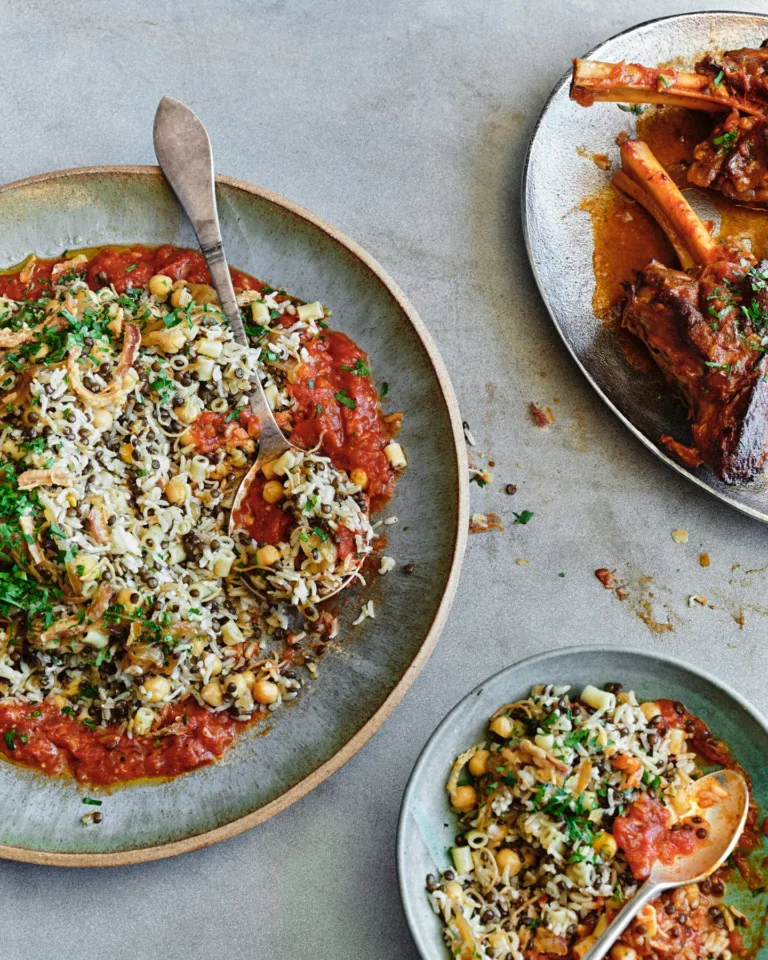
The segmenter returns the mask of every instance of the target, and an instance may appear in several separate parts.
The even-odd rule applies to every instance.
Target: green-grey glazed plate
[[[634,690],[640,699],[667,698],[682,701],[691,712],[704,720],[716,735],[727,742],[737,760],[753,778],[755,798],[762,816],[768,813],[768,769],[764,763],[768,752],[768,722],[732,688],[696,669],[674,659],[633,650],[619,650],[598,646],[583,646],[555,650],[521,661],[492,676],[471,692],[448,714],[429,739],[411,775],[402,803],[397,842],[397,861],[401,896],[412,935],[424,960],[448,960],[449,954],[443,942],[441,923],[428,904],[425,882],[426,875],[450,868],[449,850],[456,834],[456,820],[449,808],[445,786],[454,758],[487,736],[487,720],[498,707],[524,697],[535,684],[569,684],[578,690],[590,683],[600,687],[609,682],[620,682],[626,690]],[[729,884],[728,900],[749,916],[751,922],[744,935],[748,947],[764,932],[759,918],[765,916],[768,895],[754,896],[740,883]],[[766,853],[762,848],[749,856],[759,867]],[[758,960],[768,960],[768,948],[763,947],[757,955]]]
[[[444,624],[456,587],[468,529],[468,475],[460,415],[448,376],[431,338],[410,304],[379,265],[349,239],[309,213],[283,199],[241,181],[219,177],[217,191],[222,228],[230,263],[302,298],[321,301],[333,309],[333,324],[369,351],[377,381],[390,384],[386,409],[405,412],[400,438],[410,461],[386,514],[401,521],[385,528],[388,540],[387,554],[397,558],[398,568],[365,588],[351,588],[343,597],[340,637],[347,638],[340,652],[328,656],[296,705],[275,715],[273,728],[265,735],[247,731],[221,762],[170,782],[126,787],[103,798],[102,823],[85,828],[81,823],[83,790],[70,780],[59,780],[0,762],[0,857],[70,866],[111,865],[154,859],[190,850],[236,834],[284,809],[347,761],[389,716],[426,660]],[[137,243],[196,246],[194,236],[167,184],[156,167],[100,167],[50,173],[0,187],[0,268],[17,263],[31,252],[51,257],[68,248]],[[356,628],[349,627],[367,598],[375,601],[376,618]],[[414,561],[415,573],[404,577],[400,566]]]

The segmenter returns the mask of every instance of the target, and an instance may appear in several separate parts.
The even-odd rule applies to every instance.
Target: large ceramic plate
[[[556,650],[528,659],[502,670],[467,695],[444,719],[426,745],[412,773],[404,796],[398,831],[397,859],[401,894],[411,933],[424,960],[448,960],[449,954],[442,940],[441,924],[429,905],[425,888],[426,875],[450,868],[448,848],[453,845],[457,820],[449,811],[445,785],[453,759],[486,736],[488,718],[499,706],[526,697],[534,684],[571,684],[578,690],[590,683],[600,686],[610,682],[621,682],[625,689],[633,689],[642,700],[665,697],[683,701],[692,713],[701,717],[732,749],[734,756],[753,777],[755,798],[763,814],[768,812],[768,771],[764,763],[768,747],[768,722],[735,691],[702,672],[675,659],[631,650],[615,650],[594,645]],[[766,895],[754,899],[746,890],[735,896],[729,891],[728,899],[754,919],[765,914]],[[758,960],[768,959],[768,947],[757,954]]]
[[[73,866],[108,865],[154,859],[185,851],[237,834],[285,808],[342,765],[372,735],[399,702],[435,644],[454,595],[468,527],[467,467],[460,415],[443,363],[417,314],[380,266],[354,243],[317,218],[285,200],[243,182],[220,177],[217,188],[223,235],[231,263],[303,298],[322,301],[333,309],[333,324],[369,350],[377,380],[389,382],[390,408],[406,412],[401,438],[410,462],[387,512],[401,521],[386,528],[389,555],[417,566],[410,578],[395,570],[365,590],[355,588],[346,594],[341,635],[350,638],[340,653],[329,655],[320,665],[319,678],[294,706],[281,712],[267,736],[246,733],[221,762],[168,783],[124,788],[103,799],[103,823],[85,829],[80,822],[83,792],[71,781],[53,779],[0,762],[0,857]],[[31,252],[52,256],[67,248],[118,243],[195,245],[194,237],[165,181],[154,166],[72,169],[0,187],[0,266],[12,265]],[[364,598],[375,600],[376,618],[350,630]]]
[[[728,487],[705,468],[692,470],[672,460],[656,443],[660,434],[669,433],[684,441],[690,434],[681,406],[655,376],[640,375],[628,363],[614,335],[593,315],[593,241],[589,214],[580,209],[581,202],[607,181],[608,175],[577,151],[577,147],[608,155],[615,169],[618,165],[617,134],[625,129],[632,133],[633,117],[618,110],[615,103],[597,103],[587,110],[569,99],[570,71],[557,85],[544,109],[529,148],[523,180],[523,213],[528,253],[543,298],[563,340],[593,387],[623,423],[651,450],[677,472],[739,510],[768,523],[768,484],[764,480],[742,487]],[[586,57],[612,62],[624,60],[654,65],[669,61],[691,66],[702,52],[715,48],[759,47],[768,34],[768,17],[741,13],[709,12],[675,16],[642,24],[609,40],[589,52]],[[702,195],[690,190],[687,195],[695,207],[700,204],[711,214]]]

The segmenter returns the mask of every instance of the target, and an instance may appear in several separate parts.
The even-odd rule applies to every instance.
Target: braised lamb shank
[[[666,435],[659,440],[670,453],[693,468],[705,463],[727,484],[745,483],[758,477],[768,460],[768,360],[768,259],[758,262],[747,252],[715,241],[644,142],[627,141],[621,147],[622,170],[616,174],[615,184],[648,209],[661,226],[678,252],[683,270],[671,269],[654,260],[638,273],[635,281],[626,283],[627,299],[622,312],[622,325],[642,340],[665,376],[687,404],[692,423],[693,445],[687,446]]]
[[[758,50],[746,48],[727,52],[721,55],[708,54],[697,63],[693,73],[624,63],[615,64],[575,59],[570,96],[583,106],[590,106],[596,101],[667,104],[727,115],[725,119],[717,121],[709,138],[697,147],[687,176],[693,185],[716,189],[739,203],[768,204],[768,49],[766,43]]]

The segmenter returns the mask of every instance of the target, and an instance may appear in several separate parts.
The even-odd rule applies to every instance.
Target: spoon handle
[[[157,159],[166,177],[190,220],[207,263],[225,315],[232,327],[235,338],[243,347],[248,344],[223,247],[216,202],[213,158],[211,144],[206,129],[198,117],[182,102],[167,96],[160,101],[154,123],[154,143]]]
[[[209,268],[224,313],[231,326],[236,341],[243,346],[249,345],[224,251],[216,203],[214,168],[210,139],[203,124],[193,111],[180,101],[166,96],[160,102],[154,120],[154,148],[161,168],[188,217],[192,225]],[[270,459],[289,449],[290,445],[278,427],[259,380],[250,397],[251,408],[261,422],[259,459]]]
[[[624,906],[614,918],[603,933],[599,936],[592,947],[582,960],[602,960],[621,934],[629,925],[643,906],[663,892],[664,886],[654,882],[649,879],[643,884],[635,895]]]

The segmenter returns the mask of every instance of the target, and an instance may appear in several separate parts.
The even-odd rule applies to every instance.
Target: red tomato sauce
[[[263,496],[264,487],[268,481],[263,475],[259,474],[254,479],[238,515],[238,521],[254,540],[264,544],[276,545],[290,540],[290,530],[293,525],[293,517],[282,509],[279,503],[277,505],[268,503]]]
[[[239,411],[237,417],[233,417],[233,412],[225,413],[204,412],[195,420],[190,429],[194,444],[201,453],[211,453],[223,446],[240,446],[250,438],[258,438],[260,431],[260,421],[249,408]]]
[[[39,769],[47,774],[72,774],[78,781],[103,786],[143,778],[172,777],[215,761],[231,746],[238,728],[245,726],[224,712],[213,714],[202,708],[193,700],[166,707],[161,719],[162,726],[179,720],[184,732],[161,737],[120,735],[115,726],[91,729],[69,714],[63,714],[49,701],[39,705],[21,704],[0,704],[0,752],[10,760]]]
[[[203,256],[199,251],[164,245],[156,248],[138,245],[127,248],[104,247],[86,265],[86,280],[93,290],[112,283],[119,294],[130,288],[144,286],[154,274],[164,274],[175,280],[183,279],[193,283],[211,284],[211,278]],[[37,259],[31,278],[26,282],[21,281],[19,272],[0,276],[0,295],[5,295],[17,300],[32,300],[51,295],[50,277],[53,266],[66,260],[61,258],[47,260]],[[231,269],[234,286],[241,289],[262,289],[263,284],[239,270]]]
[[[671,813],[657,800],[644,796],[631,804],[624,815],[617,817],[614,822],[613,835],[618,845],[622,850],[635,879],[647,879],[654,863],[671,864],[678,856],[690,854],[701,841],[692,830],[670,830]]]
[[[312,448],[322,440],[321,451],[339,468],[348,472],[360,468],[368,474],[367,492],[372,502],[372,510],[379,509],[392,495],[396,476],[383,451],[391,439],[381,413],[378,393],[371,377],[354,372],[360,362],[367,363],[366,354],[346,335],[337,331],[324,330],[322,335],[306,344],[311,358],[296,370],[296,383],[289,383],[287,389],[298,405],[291,439],[301,447]]]
[[[706,724],[699,718],[690,713],[683,705],[670,700],[658,700],[658,704],[664,721],[667,725],[685,729],[690,735],[690,749],[706,761],[740,773],[746,780],[749,791],[749,808],[744,829],[732,858],[750,889],[756,889],[764,884],[765,880],[753,865],[747,861],[747,855],[761,843],[758,809],[753,796],[752,779],[734,758],[727,744],[713,736]]]
[[[167,708],[161,719],[162,726],[186,716],[183,732],[163,737],[118,735],[117,726],[90,728],[47,702],[39,706],[0,704],[0,752],[9,759],[53,775],[71,772],[80,782],[103,785],[151,777],[172,777],[217,760],[231,745],[238,729],[246,726],[224,713],[212,714],[190,699]],[[322,451],[342,470],[364,469],[369,476],[368,492],[374,509],[382,507],[394,491],[395,473],[382,453],[390,438],[371,377],[353,372],[367,355],[343,334],[325,329],[320,337],[306,344],[311,359],[298,369],[298,381],[287,388],[298,404],[293,416],[292,440],[307,449],[316,445],[322,436]],[[146,285],[151,276],[160,273],[177,280],[210,284],[210,275],[201,252],[164,245],[156,248],[138,245],[124,248],[101,247],[83,268],[88,283],[94,290],[111,283],[119,293]],[[204,412],[191,427],[194,442],[200,452],[211,453],[223,445],[237,446],[259,435],[260,423],[249,409],[229,421],[227,413]],[[266,503],[261,494],[265,479],[256,482],[247,505],[252,517],[248,528],[255,539],[274,545],[289,538],[291,518],[278,508]],[[52,294],[51,270],[61,259],[37,260],[21,280],[19,272],[0,276],[0,294],[16,300],[35,300]],[[356,549],[353,532],[341,527],[335,537],[341,559]],[[266,285],[239,270],[231,269],[235,288],[262,290]],[[295,321],[286,315],[281,322],[288,326]],[[280,293],[274,295],[277,302],[288,298]]]

